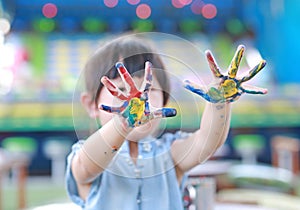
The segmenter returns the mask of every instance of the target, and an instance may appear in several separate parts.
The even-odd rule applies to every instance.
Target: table
[[[225,203],[217,203],[214,210],[276,210],[276,209],[264,207],[256,205],[244,204]]]
[[[249,164],[237,164],[229,168],[228,175],[233,182],[238,186],[244,188],[253,188],[257,189],[262,190],[276,191],[286,193],[291,193],[293,190],[294,181],[296,177],[291,171],[284,169],[280,168],[276,168],[270,165],[260,164],[251,165]]]
[[[261,190],[249,189],[228,189],[226,190],[221,190],[217,195],[217,200],[221,202],[223,201],[227,202],[236,203],[246,203],[244,202],[253,203],[257,203],[257,205],[268,208],[279,210],[299,210],[300,208],[300,197],[295,196],[288,194],[278,192]]]
[[[224,174],[228,172],[228,170],[234,163],[233,161],[213,160],[209,160],[205,162],[205,163],[197,165],[188,172],[188,176],[191,177],[211,176],[214,176]]]

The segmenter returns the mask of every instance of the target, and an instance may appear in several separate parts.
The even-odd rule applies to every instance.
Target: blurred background
[[[238,45],[243,44],[247,47],[242,64],[242,69],[249,70],[262,59],[267,60],[267,65],[254,81],[257,86],[268,88],[269,92],[267,96],[244,96],[233,108],[231,128],[227,142],[215,157],[219,160],[235,160],[243,163],[285,168],[297,176],[299,168],[300,108],[300,77],[297,60],[300,56],[300,3],[296,0],[222,0],[107,0],[65,1],[51,0],[30,1],[22,0],[1,0],[0,5],[0,167],[2,182],[1,205],[3,209],[13,209],[49,203],[54,199],[62,200],[66,199],[62,183],[66,156],[77,137],[74,127],[72,113],[72,101],[78,78],[88,58],[103,41],[126,32],[159,32],[175,35],[191,42],[201,51],[209,49],[213,52],[221,68],[226,70]],[[194,112],[188,111],[183,115],[187,120],[182,124],[180,116],[167,123],[167,129],[171,132],[180,128],[189,132],[197,128],[199,121],[193,119]],[[160,48],[177,51],[176,40],[159,39],[153,40]],[[191,65],[208,66],[204,63],[191,59],[189,48],[181,48],[179,53],[183,60],[188,60]],[[38,187],[28,186],[28,180],[32,183],[48,180],[50,176],[50,181]],[[182,95],[183,110],[189,110],[189,101]],[[88,127],[79,127],[85,132]],[[292,190],[295,196],[297,190]],[[50,183],[61,183],[56,185]]]

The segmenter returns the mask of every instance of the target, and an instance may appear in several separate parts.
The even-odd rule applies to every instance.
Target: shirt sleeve
[[[67,158],[67,162],[65,178],[66,188],[68,196],[71,200],[74,203],[78,205],[82,208],[89,209],[90,205],[94,205],[95,200],[97,203],[97,194],[99,194],[100,186],[101,186],[102,174],[100,175],[92,182],[90,190],[86,200],[83,200],[79,195],[77,185],[71,169],[71,163],[74,156],[79,152],[83,145],[84,141],[85,140],[80,140],[72,146],[72,149],[70,153]]]
[[[192,133],[180,131],[178,131],[174,133],[167,133],[162,136],[163,141],[164,141],[168,148],[170,148],[173,142],[177,140],[183,140],[189,137]],[[185,184],[188,178],[188,174],[186,173],[184,173],[182,180],[180,184],[180,190],[183,195]]]
[[[72,173],[71,166],[72,160],[75,155],[81,148],[83,144],[83,142],[84,141],[80,140],[72,146],[72,150],[71,151],[67,158],[67,163],[66,167],[65,180],[67,193],[70,199],[76,204],[82,207],[83,209],[84,205],[84,201],[79,195],[76,182]]]

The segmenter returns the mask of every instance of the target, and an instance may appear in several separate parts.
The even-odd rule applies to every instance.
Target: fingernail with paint
[[[98,107],[98,109],[103,110],[109,112],[113,111],[112,110],[110,106],[105,106],[107,105],[100,104]]]
[[[177,112],[177,110],[173,108],[163,108],[162,111],[162,116],[165,117],[171,117],[176,116]]]
[[[115,65],[115,66],[121,73],[125,73],[126,72],[124,64],[121,62],[117,62]]]

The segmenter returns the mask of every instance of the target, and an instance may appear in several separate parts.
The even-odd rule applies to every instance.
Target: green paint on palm
[[[219,101],[224,99],[223,94],[224,96],[223,92],[214,87],[211,87],[208,91],[208,95],[213,99],[216,101]]]

